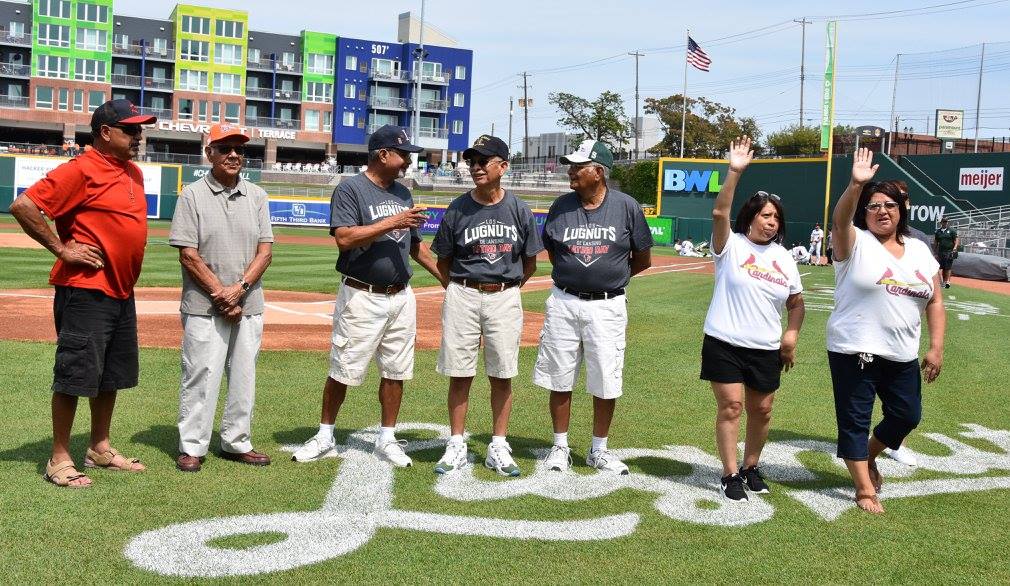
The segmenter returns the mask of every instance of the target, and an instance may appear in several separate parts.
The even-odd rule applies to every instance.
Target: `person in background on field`
[[[179,417],[179,454],[175,463],[181,472],[199,472],[210,443],[222,375],[227,375],[228,389],[220,427],[221,458],[255,466],[270,465],[270,457],[252,448],[251,431],[256,385],[256,363],[262,339],[265,304],[261,278],[271,261],[273,237],[266,191],[241,177],[247,137],[238,126],[215,124],[210,129],[206,155],[212,166],[209,173],[182,189],[176,206],[169,236],[169,244],[179,249],[183,286],[180,309],[183,328]]]
[[[942,284],[945,289],[950,288],[950,279],[953,263],[957,256],[957,250],[960,244],[958,234],[956,230],[948,226],[948,221],[945,217],[940,220],[940,227],[934,232],[934,248],[941,271],[942,278],[941,280]]]
[[[790,254],[796,263],[801,264],[809,264],[811,258],[809,253],[807,247],[802,246],[799,242],[795,242],[792,248],[789,249]]]
[[[827,323],[827,344],[838,428],[838,457],[844,459],[856,489],[855,503],[866,512],[878,514],[885,512],[878,498],[883,480],[876,465],[876,457],[886,448],[898,450],[906,436],[918,425],[921,417],[921,372],[928,384],[936,380],[942,369],[946,317],[942,301],[939,266],[925,243],[909,237],[907,197],[891,182],[875,183],[871,181],[879,166],[872,164],[872,152],[864,147],[855,152],[850,182],[833,211],[833,237],[836,280],[835,307]],[[917,358],[920,344],[921,314],[925,311],[929,332],[929,347],[920,364]],[[881,399],[883,418],[869,435],[872,412],[876,396]]]
[[[730,215],[736,187],[742,174],[752,160],[751,139],[745,136],[731,143],[727,177],[714,203],[712,249],[715,260],[715,287],[705,322],[700,379],[710,381],[717,405],[715,428],[717,447],[724,467],[720,485],[724,497],[733,501],[748,501],[747,490],[760,495],[770,491],[757,464],[768,435],[775,392],[780,387],[780,373],[793,367],[799,334],[805,314],[801,280],[796,264],[791,255],[781,244],[784,238],[786,221],[779,196],[760,191],[746,201],[731,226]],[[745,410],[747,417],[743,465],[738,464],[738,444],[740,417]],[[787,326],[783,334],[781,320],[783,308],[787,313]]]
[[[810,260],[810,264],[819,265],[821,264],[821,257],[824,232],[818,223],[816,224],[810,235],[810,245],[809,250]]]
[[[116,99],[98,106],[91,119],[93,146],[82,155],[58,166],[20,195],[9,209],[26,233],[57,257],[48,281],[56,287],[53,308],[57,338],[52,400],[53,443],[51,457],[46,464],[44,479],[62,487],[83,488],[91,485],[91,479],[77,470],[69,452],[70,436],[79,397],[89,397],[91,413],[91,436],[84,460],[84,467],[141,473],[146,468],[138,459],[126,457],[110,445],[110,428],[118,391],[139,385],[139,355],[134,288],[141,270],[147,239],[147,209],[142,171],[131,161],[138,155],[143,125],[156,123],[156,117],[141,114],[138,108],[126,99]],[[55,222],[56,233],[47,225],[46,216]]]

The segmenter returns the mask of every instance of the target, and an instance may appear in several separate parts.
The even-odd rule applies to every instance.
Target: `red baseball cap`
[[[242,143],[249,141],[250,137],[244,133],[241,127],[230,124],[219,124],[212,125],[209,132],[209,140],[208,144],[212,144],[232,137],[236,137],[240,138]]]

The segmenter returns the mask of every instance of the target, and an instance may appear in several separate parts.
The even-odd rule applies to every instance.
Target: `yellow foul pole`
[[[827,140],[827,160],[824,199],[823,228],[826,232],[828,228],[829,206],[832,170],[834,118],[835,88],[837,84],[835,73],[835,66],[837,50],[837,22],[831,20],[828,24],[828,48],[826,57],[825,86],[830,82],[830,88],[825,87],[825,93],[831,92],[825,96],[824,105],[827,111],[822,114],[822,122],[825,118],[827,122],[826,136]],[[825,130],[822,126],[822,138]]]

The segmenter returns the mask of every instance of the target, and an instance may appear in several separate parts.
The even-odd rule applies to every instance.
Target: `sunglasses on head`
[[[759,191],[754,195],[767,199],[771,199],[775,201],[781,201],[781,199],[778,195],[764,191]]]
[[[219,154],[224,155],[228,155],[233,152],[239,156],[244,156],[245,152],[245,146],[241,145],[213,145],[213,147]]]

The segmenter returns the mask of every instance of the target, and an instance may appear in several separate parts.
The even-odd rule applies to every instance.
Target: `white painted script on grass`
[[[123,554],[140,568],[168,576],[207,577],[250,575],[287,570],[331,559],[354,551],[372,539],[379,528],[394,528],[446,534],[525,540],[564,541],[608,540],[632,534],[640,521],[639,514],[631,512],[601,517],[554,521],[523,520],[453,515],[393,508],[394,468],[371,455],[377,429],[372,428],[355,432],[332,455],[344,461],[320,510],[204,519],[143,532],[128,543]],[[756,494],[745,504],[730,503],[719,496],[717,486],[722,467],[717,458],[693,446],[667,446],[661,449],[614,449],[617,456],[627,461],[649,459],[691,468],[686,475],[660,476],[634,472],[623,477],[603,473],[551,472],[543,464],[544,451],[537,451],[537,469],[527,477],[509,480],[480,480],[471,465],[435,481],[436,494],[457,501],[491,501],[530,495],[560,501],[580,501],[600,498],[624,488],[658,494],[653,506],[665,517],[689,523],[726,526],[748,525],[771,519],[775,508]],[[917,454],[920,469],[950,474],[975,475],[995,470],[1010,471],[1010,432],[967,423],[961,437],[992,443],[998,451],[983,450],[941,434],[928,433],[924,436],[946,447],[949,454],[941,456]],[[835,453],[835,444],[812,440],[771,441],[764,450],[763,469],[769,479],[781,482],[815,481],[818,477],[800,463],[798,453],[809,452]],[[889,499],[1010,488],[1010,475],[899,481],[887,482],[880,498]],[[854,506],[851,486],[817,489],[785,489],[781,490],[826,521],[832,521]],[[287,537],[279,542],[240,549],[215,547],[207,543],[224,537],[279,532]],[[447,427],[433,424],[400,424],[399,430],[422,430],[437,433],[436,439],[413,442],[409,452],[441,447],[450,435]],[[910,477],[916,470],[883,458],[878,464],[885,478]],[[428,470],[416,467],[405,474],[429,474]],[[844,470],[842,461],[834,458],[835,465]]]

